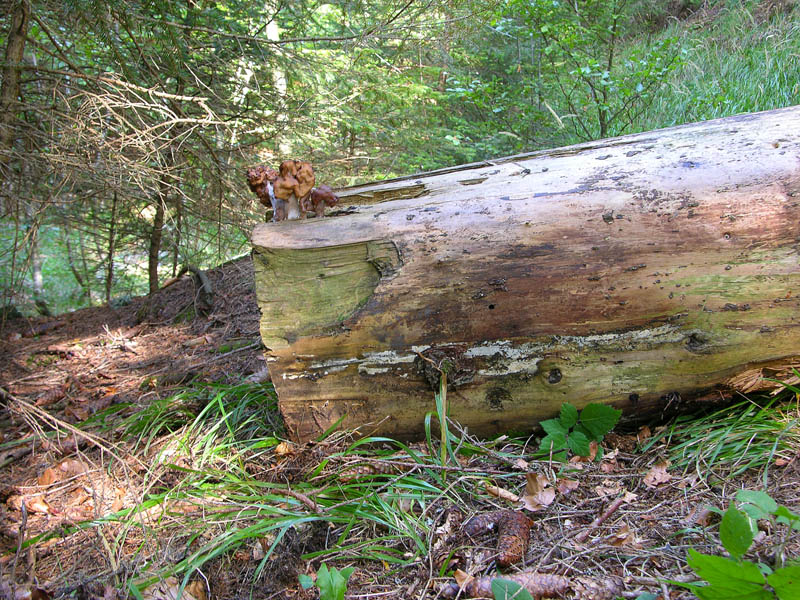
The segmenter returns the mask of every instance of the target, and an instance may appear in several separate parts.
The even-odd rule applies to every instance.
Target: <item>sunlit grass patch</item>
[[[786,391],[774,397],[753,399],[748,398],[705,416],[682,416],[651,439],[643,446],[642,451],[646,452],[658,444],[664,444],[674,467],[685,471],[694,470],[703,480],[712,475],[720,479],[731,478],[751,469],[762,471],[765,482],[771,466],[778,460],[790,461],[800,445],[800,408],[797,395],[798,389],[788,385]]]

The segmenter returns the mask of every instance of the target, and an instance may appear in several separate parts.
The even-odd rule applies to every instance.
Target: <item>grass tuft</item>
[[[693,468],[703,481],[712,474],[720,480],[733,478],[750,469],[759,470],[766,484],[769,469],[776,459],[790,460],[800,443],[800,406],[797,400],[797,389],[787,385],[786,391],[776,396],[754,400],[748,398],[706,416],[683,416],[649,440],[641,449],[644,453],[658,444],[666,444],[670,459],[675,467],[687,471]],[[788,402],[792,396],[796,397],[794,403]]]

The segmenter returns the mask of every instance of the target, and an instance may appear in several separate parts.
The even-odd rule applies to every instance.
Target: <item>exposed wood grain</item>
[[[477,433],[526,428],[555,413],[563,400],[581,406],[594,400],[640,410],[723,388],[732,376],[748,368],[790,360],[800,355],[798,308],[800,278],[800,107],[717,120],[493,161],[341,191],[342,204],[392,198],[330,218],[262,224],[253,233],[257,289],[272,377],[287,424],[295,439],[313,438],[344,414],[347,427],[379,423],[378,431],[402,437],[420,436],[425,413],[432,410],[436,375],[418,353],[454,363],[449,375],[451,415]]]

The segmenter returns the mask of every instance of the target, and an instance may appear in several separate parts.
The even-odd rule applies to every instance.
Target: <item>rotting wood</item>
[[[800,355],[798,320],[800,270],[800,107],[688,125],[515,157],[338,191],[344,205],[370,197],[396,198],[329,218],[258,225],[253,234],[256,291],[262,312],[261,331],[281,409],[294,439],[316,437],[343,416],[342,425],[402,437],[420,437],[425,413],[432,410],[436,378],[418,354],[452,364],[447,376],[451,416],[478,434],[528,428],[556,413],[564,400],[581,407],[590,401],[612,403],[634,414],[657,410],[680,399],[727,391],[731,378],[742,371],[790,363]],[[380,195],[379,191],[411,188],[415,196]]]

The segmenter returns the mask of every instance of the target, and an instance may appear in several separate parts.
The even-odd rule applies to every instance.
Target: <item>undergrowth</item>
[[[777,396],[750,399],[744,397],[741,401],[706,415],[688,415],[679,417],[670,425],[659,432],[641,446],[644,453],[659,444],[665,445],[673,466],[683,471],[692,470],[703,479],[713,476],[718,480],[734,478],[748,470],[760,470],[765,486],[771,465],[778,459],[789,461],[800,444],[800,402],[797,395],[800,389],[786,385],[786,390]]]
[[[137,566],[126,586],[135,597],[150,584],[171,575],[182,577],[182,586],[207,569],[210,561],[227,558],[243,550],[258,558],[249,580],[253,587],[266,578],[275,555],[290,552],[289,542],[299,536],[309,541],[295,559],[318,563],[372,561],[383,564],[388,577],[428,558],[444,509],[455,506],[465,514],[497,501],[488,488],[520,489],[525,471],[543,473],[553,484],[575,467],[543,456],[534,438],[477,440],[446,418],[446,387],[424,420],[426,437],[423,443],[409,444],[381,436],[352,441],[346,432],[335,432],[323,440],[300,446],[282,441],[274,391],[269,385],[194,385],[170,397],[155,399],[139,410],[117,408],[115,414],[100,415],[86,425],[118,436],[148,469],[141,476],[136,505],[76,525],[74,531],[114,526],[115,535],[108,540],[108,553],[119,557],[123,548],[138,543],[136,554],[125,558]],[[670,456],[675,470],[698,473],[699,478],[731,479],[747,470],[759,470],[765,488],[771,466],[778,460],[790,460],[800,444],[799,390],[789,386],[780,396],[760,402],[747,399],[703,417],[681,417],[645,443],[641,451],[655,449]],[[431,571],[441,577],[452,570],[448,559]],[[29,545],[65,534],[64,530],[29,540]]]
[[[685,66],[672,74],[645,115],[635,126],[638,132],[667,126],[789,106],[800,103],[800,62],[797,58],[797,50],[800,46],[800,20],[797,16],[798,9],[770,12],[765,9],[768,3],[752,1],[720,1],[709,3],[686,22],[675,22],[660,34],[665,37],[681,36],[685,50]]]

